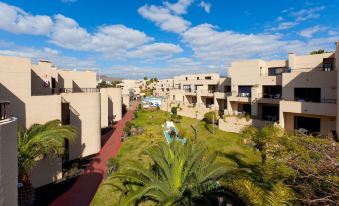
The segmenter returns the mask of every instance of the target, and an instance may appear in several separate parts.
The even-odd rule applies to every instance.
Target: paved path
[[[85,206],[90,205],[91,202],[102,180],[106,170],[106,161],[110,158],[115,156],[121,146],[121,137],[123,133],[123,129],[126,121],[131,120],[135,109],[137,104],[136,102],[133,102],[128,111],[120,121],[115,125],[114,131],[112,134],[109,132],[110,137],[97,155],[93,159],[86,168],[84,174],[79,177],[71,188],[55,200],[50,206]],[[108,137],[102,136],[103,140]]]

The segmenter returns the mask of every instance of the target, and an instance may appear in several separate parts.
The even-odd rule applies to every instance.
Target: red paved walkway
[[[54,206],[86,206],[90,204],[102,180],[106,170],[106,162],[109,158],[114,157],[117,153],[121,145],[121,137],[123,133],[123,129],[126,121],[131,120],[135,109],[137,104],[134,102],[124,117],[115,125],[115,129],[105,144],[100,151],[95,157],[89,164],[86,168],[84,174],[79,177],[71,188],[55,200],[51,205]]]

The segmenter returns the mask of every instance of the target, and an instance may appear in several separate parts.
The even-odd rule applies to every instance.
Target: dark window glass
[[[313,118],[307,117],[295,116],[294,119],[294,129],[296,129],[297,130],[302,128],[307,130],[307,132],[320,132],[320,118]]]
[[[308,102],[320,102],[321,98],[321,89],[319,88],[294,88],[294,93],[295,101]]]

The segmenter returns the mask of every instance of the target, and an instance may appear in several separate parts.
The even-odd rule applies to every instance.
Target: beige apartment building
[[[110,122],[121,119],[121,102],[122,100],[121,89],[115,88],[100,89],[96,88],[96,73],[92,71],[74,71],[57,69],[50,61],[39,61],[38,64],[32,64],[30,59],[14,57],[10,57],[0,56],[0,99],[5,100],[10,102],[10,114],[18,119],[18,125],[24,129],[35,123],[45,123],[50,120],[56,119],[60,119],[63,124],[72,125],[78,128],[79,136],[75,144],[69,145],[68,152],[63,159],[59,158],[48,158],[40,161],[31,173],[32,182],[34,187],[38,187],[61,179],[63,161],[73,160],[98,153],[101,147],[101,138],[100,129],[109,125]]]
[[[185,116],[202,119],[205,113],[212,110],[218,111],[222,115],[227,106],[227,97],[230,93],[230,78],[220,77],[220,75],[215,73],[209,74],[203,74],[185,75],[175,76],[173,80],[173,88],[169,90],[169,94],[167,97],[167,102],[162,105],[162,109],[167,110],[169,106],[166,104],[174,104],[172,103],[180,104],[182,108],[179,112],[179,114]]]
[[[174,88],[174,79],[161,79],[163,80],[159,80],[154,84],[154,88],[153,95],[158,97],[162,96],[165,97],[170,94],[170,90]]]
[[[321,135],[334,135],[338,129],[337,114],[339,109],[337,103],[338,87],[339,47],[338,43],[336,43],[335,53],[326,53],[320,54],[299,56],[294,53],[288,53],[288,60],[276,60],[272,61],[254,60],[233,62],[229,69],[229,75],[231,78],[231,95],[227,100],[227,107],[224,120],[219,121],[219,128],[229,131],[238,132],[243,126],[251,124],[255,126],[260,127],[269,124],[277,123],[289,132],[301,131]],[[238,118],[246,115],[252,118]]]

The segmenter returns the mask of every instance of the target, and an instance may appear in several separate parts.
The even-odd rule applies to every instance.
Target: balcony
[[[258,101],[259,103],[274,104],[279,104],[279,103],[281,99],[281,94],[275,93],[259,93],[258,96]]]
[[[282,112],[294,113],[303,114],[317,115],[324,116],[336,116],[337,112],[337,108],[336,101],[335,99],[320,99],[319,101],[293,100],[285,100],[285,99],[280,101],[280,107]]]
[[[8,101],[4,101],[0,100],[0,121],[3,120],[10,118],[9,109],[10,102]]]
[[[233,92],[232,91],[231,96],[228,97],[229,101],[238,102],[243,102],[250,103],[251,101],[251,93],[243,93]]]
[[[184,89],[184,92],[190,95],[195,95],[196,94],[196,90],[192,89]]]
[[[213,97],[213,93],[214,94],[216,90],[205,89],[201,89],[200,91],[199,89],[199,94],[200,92],[201,96],[208,96]]]
[[[214,93],[215,98],[220,99],[225,99],[233,93],[229,92],[224,92],[224,90],[219,90]]]

